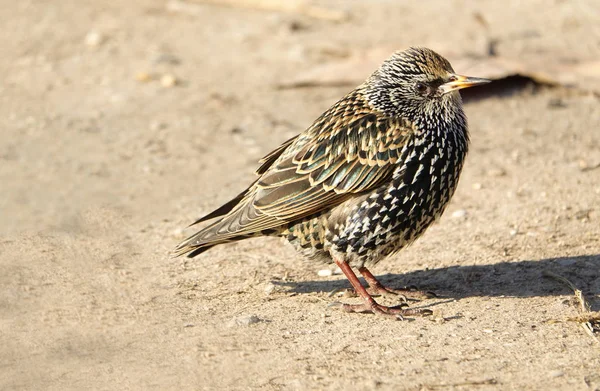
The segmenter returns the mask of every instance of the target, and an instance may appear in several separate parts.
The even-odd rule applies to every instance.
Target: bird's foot
[[[342,309],[347,312],[360,313],[372,313],[376,315],[388,317],[392,317],[403,321],[405,316],[428,316],[434,313],[428,309],[423,309],[405,308],[409,306],[404,303],[400,305],[390,307],[381,305],[375,302],[370,303],[358,304],[340,304]]]
[[[403,303],[397,306],[390,307],[381,305],[377,303],[361,283],[346,261],[336,260],[336,263],[344,273],[359,296],[364,300],[363,304],[354,304],[356,305],[338,303],[332,304],[341,306],[342,309],[347,312],[372,313],[380,316],[393,317],[396,319],[404,320],[404,316],[424,316],[431,315],[433,312],[427,309],[418,309],[406,308],[409,304]],[[369,284],[370,288],[378,290],[382,292],[398,294],[393,290],[383,287],[367,269],[363,267],[358,269]],[[407,293],[414,293],[412,290]]]

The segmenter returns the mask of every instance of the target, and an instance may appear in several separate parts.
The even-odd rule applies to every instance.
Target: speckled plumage
[[[386,314],[405,314],[408,310],[380,306],[368,295],[350,268],[357,268],[373,288],[378,283],[366,268],[414,241],[441,215],[455,190],[468,148],[467,123],[457,89],[486,82],[482,79],[467,78],[455,75],[448,61],[429,49],[413,48],[393,55],[361,85],[336,103],[316,120],[312,126],[262,159],[257,181],[237,197],[196,223],[214,218],[218,219],[179,245],[175,254],[187,254],[192,257],[215,245],[259,235],[274,235],[283,236],[306,255],[337,263],[366,302],[363,306],[344,306],[348,311],[367,311]]]

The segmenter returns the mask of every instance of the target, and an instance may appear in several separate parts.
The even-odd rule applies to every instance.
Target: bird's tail
[[[178,245],[172,253],[175,258],[186,254],[190,259],[217,245],[240,240],[253,236],[251,235],[222,235],[219,232],[228,213],[232,211],[244,198],[248,191],[247,189],[233,199],[207,215],[193,222],[189,227],[218,217],[222,218],[212,223],[198,232],[187,238]]]
[[[228,215],[223,218],[219,219],[187,238],[178,245],[173,252],[173,256],[177,257],[183,255],[187,255],[187,257],[192,258],[217,245],[237,241],[256,236],[256,233],[239,233],[233,232],[223,233],[223,226],[228,225]],[[207,220],[203,218],[191,225]],[[210,218],[212,214],[206,217]]]
[[[235,208],[244,195],[242,194],[208,215],[196,221],[192,225],[221,216],[223,216],[183,241],[177,246],[173,252],[173,256],[187,255],[187,257],[192,258],[217,245],[241,240],[254,237],[274,234],[278,230],[267,227],[263,227],[263,229],[245,229],[245,223],[255,217],[262,215],[253,208]]]
[[[224,239],[208,240],[203,241],[197,237],[204,231],[200,231],[186,239],[178,245],[172,253],[174,257],[185,255],[189,258],[192,258],[200,254],[217,245],[242,240],[251,237],[255,235],[242,235]]]

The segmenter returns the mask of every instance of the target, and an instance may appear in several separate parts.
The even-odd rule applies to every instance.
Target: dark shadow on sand
[[[427,270],[419,270],[402,274],[392,274],[378,275],[377,278],[385,285],[393,287],[415,286],[423,290],[432,291],[444,298],[458,299],[479,296],[497,297],[501,296],[524,297],[563,295],[573,294],[568,287],[551,278],[544,277],[543,272],[548,271],[564,277],[571,281],[577,288],[581,289],[592,305],[592,310],[600,310],[600,298],[596,297],[600,292],[600,254],[582,256],[553,258],[512,262],[504,262],[491,265],[469,265]],[[350,287],[349,281],[343,280],[333,280],[289,282],[273,281],[274,284],[288,287],[290,292],[300,293],[319,292],[329,292]]]

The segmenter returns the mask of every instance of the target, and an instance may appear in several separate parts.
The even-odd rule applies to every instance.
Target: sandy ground
[[[327,305],[335,301],[358,302],[359,298],[330,296],[331,291],[350,286],[342,276],[318,277],[318,270],[334,268],[302,259],[278,239],[264,238],[219,247],[193,260],[169,258],[169,252],[189,231],[182,230],[194,219],[233,196],[252,180],[257,159],[305,127],[350,88],[344,87],[277,89],[276,85],[318,65],[342,60],[352,53],[378,47],[430,46],[451,58],[467,53],[484,56],[491,38],[497,39],[498,54],[514,58],[536,57],[549,62],[571,62],[600,58],[599,7],[596,1],[554,1],[506,2],[428,1],[417,7],[409,1],[326,1],[318,4],[349,13],[348,21],[334,22],[304,15],[163,1],[0,1],[0,73],[0,351],[0,389],[190,389],[206,390],[355,389],[600,390],[600,344],[573,320],[580,313],[569,288],[542,275],[547,270],[566,277],[584,292],[595,311],[600,309],[600,167],[600,101],[595,95],[558,88],[527,88],[468,102],[466,109],[471,124],[472,146],[457,194],[442,219],[416,244],[372,269],[392,286],[416,285],[442,296],[414,304],[435,310],[435,316],[400,322],[363,314],[347,314]]]

